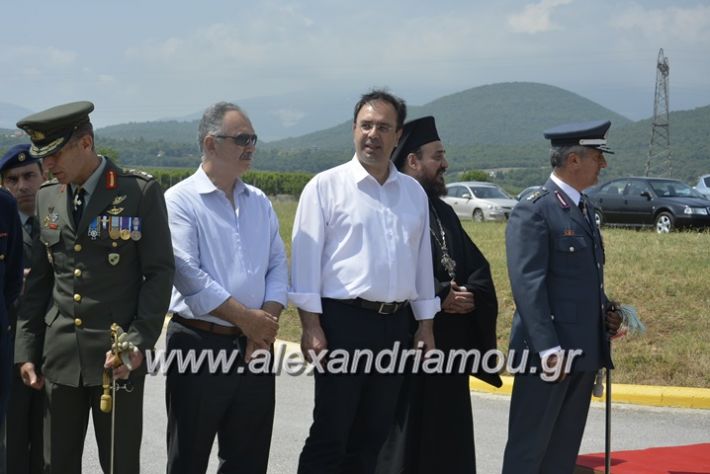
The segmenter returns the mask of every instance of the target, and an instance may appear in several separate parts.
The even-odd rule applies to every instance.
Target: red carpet
[[[664,447],[630,451],[611,452],[611,474],[710,474],[710,443],[683,446]],[[589,474],[604,473],[604,453],[578,456],[576,474]]]

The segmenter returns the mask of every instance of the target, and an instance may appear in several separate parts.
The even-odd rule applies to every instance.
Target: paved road
[[[620,405],[613,406],[613,450],[620,450],[710,442],[710,410],[673,409]],[[313,394],[313,382],[311,376],[297,376],[282,375],[277,378],[277,404],[269,470],[269,474],[288,474],[295,473],[298,456],[310,426]],[[478,473],[483,474],[500,473],[503,451],[507,433],[508,397],[473,393],[472,400],[475,424]],[[164,404],[164,378],[160,376],[149,376],[146,380],[144,433],[141,456],[143,473],[164,473],[166,460],[165,443],[166,418]],[[595,404],[590,411],[581,453],[604,452],[604,410],[602,404]],[[93,436],[93,430],[90,426],[84,456],[84,473],[100,473]],[[217,460],[214,448],[208,472],[216,472]]]

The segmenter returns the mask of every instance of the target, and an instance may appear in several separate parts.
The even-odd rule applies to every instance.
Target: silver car
[[[518,202],[499,187],[493,183],[474,181],[449,183],[447,187],[447,195],[441,199],[453,207],[457,215],[461,218],[467,218],[479,222],[486,220],[506,220],[509,216],[512,209]]]
[[[693,188],[703,195],[708,199],[710,199],[710,174],[700,176],[697,185]]]

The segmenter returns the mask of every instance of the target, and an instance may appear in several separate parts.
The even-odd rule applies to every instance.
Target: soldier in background
[[[139,473],[144,376],[143,353],[154,345],[161,331],[168,306],[174,271],[174,263],[165,203],[159,184],[148,175],[122,170],[95,151],[93,128],[88,116],[94,105],[89,102],[75,102],[55,107],[22,119],[16,125],[28,133],[32,141],[30,155],[40,158],[55,178],[43,185],[37,195],[37,213],[41,234],[33,249],[33,265],[28,279],[25,299],[18,316],[15,356],[24,384],[46,393],[44,459],[48,472],[65,474],[81,472],[83,446],[90,412],[93,418],[102,470],[111,470],[111,415],[99,411],[103,369],[111,363],[107,351],[111,348],[110,327],[115,322],[127,333],[127,340],[138,349],[130,354],[130,367],[123,365],[113,371],[114,377],[122,379],[114,404],[118,411],[115,420],[115,473]]]
[[[32,389],[23,384],[18,370],[13,370],[8,408],[4,429],[0,431],[0,436],[5,437],[5,463],[0,465],[0,473],[4,472],[16,474],[38,474],[42,472],[42,443],[43,393]],[[29,154],[30,144],[18,144],[9,149],[0,160],[0,175],[3,187],[9,191],[17,200],[18,210],[22,231],[24,278],[28,275],[31,263],[33,240],[39,235],[39,227],[35,215],[35,204],[36,194],[46,177],[40,159],[33,157]],[[9,311],[13,337],[16,329],[17,312],[22,301],[22,294]]]

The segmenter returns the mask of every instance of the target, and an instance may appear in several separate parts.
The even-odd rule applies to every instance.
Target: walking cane
[[[117,343],[119,327],[115,322],[111,327],[111,353],[113,357],[112,365],[108,368],[104,368],[102,379],[103,392],[101,399],[100,408],[102,412],[111,414],[110,435],[110,474],[114,473],[114,457],[115,435],[115,422],[116,380],[112,376],[113,369],[118,367],[122,364]]]
[[[130,371],[133,368],[130,360],[129,353],[136,350],[135,346],[131,343],[125,340],[125,334],[122,329],[118,324],[114,323],[111,326],[111,346],[112,362],[111,367],[104,369],[102,380],[103,393],[101,397],[100,410],[105,413],[111,413],[110,436],[110,474],[114,473],[115,437],[116,393],[117,389],[117,383],[115,378],[113,378],[113,369],[126,365]]]

